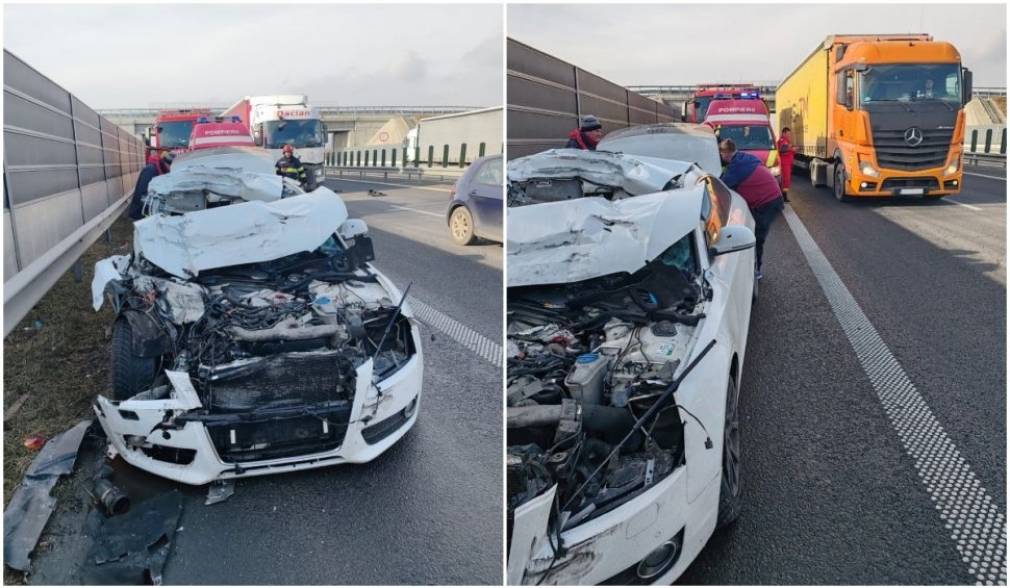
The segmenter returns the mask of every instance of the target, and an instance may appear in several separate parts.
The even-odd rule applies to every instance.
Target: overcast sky
[[[670,84],[745,81],[781,81],[829,34],[854,33],[930,33],[936,39],[952,42],[960,51],[964,65],[973,70],[975,86],[1006,85],[1006,5],[878,5],[870,4],[628,5],[510,5],[508,9],[508,36],[623,85]]]
[[[17,5],[5,4],[3,46],[95,108],[148,107],[184,103],[231,104],[245,95],[307,93],[312,103],[328,105],[458,105],[489,106],[502,104],[502,9],[500,5],[184,5]]]

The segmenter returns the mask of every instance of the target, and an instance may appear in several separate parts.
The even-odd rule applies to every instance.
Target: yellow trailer
[[[962,176],[963,107],[971,97],[971,72],[961,66],[959,52],[949,43],[935,41],[928,35],[831,35],[779,84],[775,97],[779,126],[792,128],[796,154],[796,165],[808,168],[813,185],[829,185],[839,201],[855,196],[920,196],[932,199],[960,192]]]

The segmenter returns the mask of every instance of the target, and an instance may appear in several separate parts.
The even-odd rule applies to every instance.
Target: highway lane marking
[[[970,574],[981,585],[1006,584],[1006,523],[1004,515],[986,491],[914,385],[794,211],[786,206],[783,214],[859,361],[870,381],[907,455],[912,459],[916,469]]]
[[[396,205],[395,204],[390,207],[400,210],[410,211],[435,217],[439,218],[443,218],[446,216],[443,214],[435,213],[404,206]]]
[[[949,197],[945,197],[943,201],[948,201],[963,207],[965,207],[974,211],[983,211],[983,209],[979,207],[964,203]]]
[[[370,184],[414,188],[424,190],[435,191],[447,193],[451,192],[451,189],[445,188],[439,188],[428,186],[422,186],[411,184],[396,183],[379,181],[363,180],[350,179],[337,176],[326,176],[327,180],[341,181]]]
[[[502,346],[497,342],[483,335],[419,300],[413,297],[409,297],[409,304],[415,315],[421,321],[444,334],[473,352],[479,357],[500,368],[503,360]]]
[[[965,171],[964,174],[969,175],[992,179],[1006,181],[1006,177],[996,176],[977,173],[973,172],[969,172]]]

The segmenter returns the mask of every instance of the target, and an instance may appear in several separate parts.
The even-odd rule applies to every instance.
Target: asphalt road
[[[447,335],[424,326],[424,394],[418,425],[399,443],[374,462],[359,466],[344,466],[238,481],[234,497],[219,505],[203,506],[206,489],[190,489],[164,581],[171,584],[500,584],[502,576],[501,370]],[[411,296],[493,340],[500,341],[502,309],[502,249],[495,243],[463,248],[451,243],[442,215],[448,199],[447,185],[422,189],[335,181],[327,185],[340,190],[351,214],[368,222],[376,251],[375,265],[402,289],[413,280]],[[368,197],[367,188],[379,189],[388,196]]]
[[[765,276],[753,314],[741,390],[744,510],[736,525],[716,535],[678,582],[688,584],[973,584],[979,579],[972,574],[913,461],[890,420],[789,226],[782,217],[774,225],[766,247]],[[1003,169],[982,168],[971,171],[1004,179],[965,175],[963,194],[942,202],[901,201],[838,203],[826,188],[812,189],[806,176],[795,176],[790,205],[908,377],[1006,521],[1006,183]],[[1002,536],[989,551],[1006,565],[1005,521]]]

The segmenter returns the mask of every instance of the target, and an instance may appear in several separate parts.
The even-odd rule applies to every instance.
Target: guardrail
[[[386,180],[391,179],[398,179],[410,181],[429,181],[443,183],[453,183],[464,173],[465,169],[454,168],[442,169],[410,168],[382,167],[354,167],[328,166],[324,168],[325,176],[334,178],[355,177],[361,179],[374,177]]]
[[[964,152],[964,161],[965,165],[990,165],[994,167],[1007,167],[1007,159],[1005,154],[991,153],[980,153]]]

